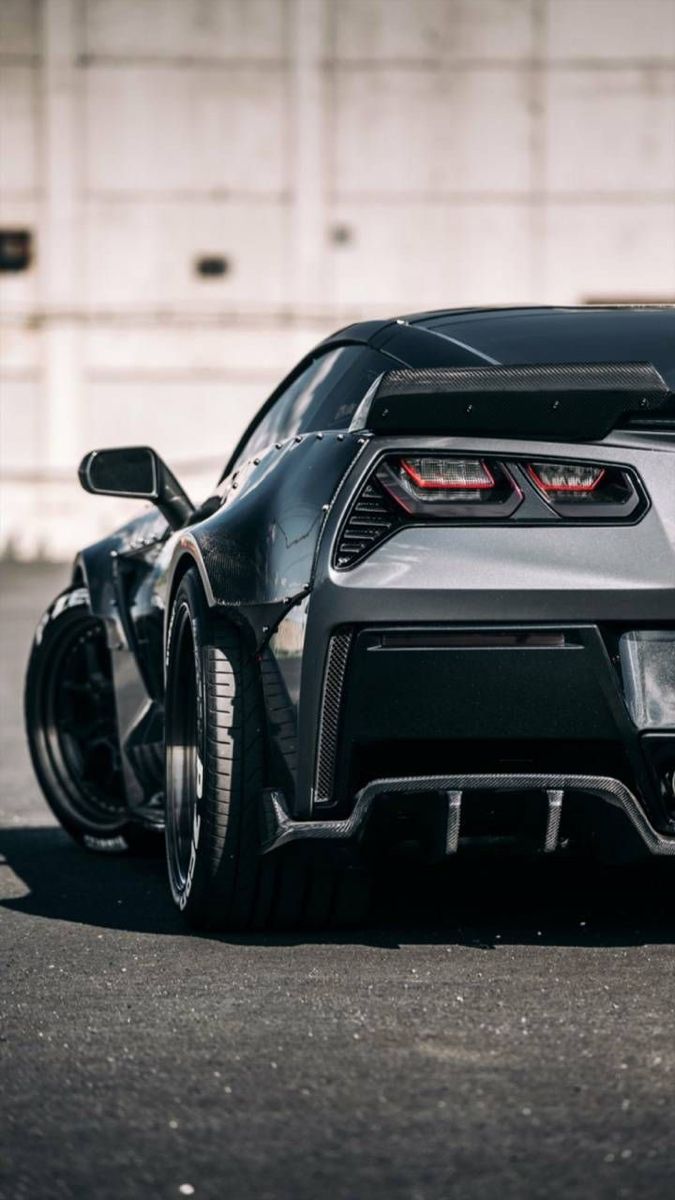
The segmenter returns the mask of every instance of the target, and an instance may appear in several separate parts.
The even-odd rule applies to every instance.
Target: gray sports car
[[[675,854],[675,309],[658,307],[443,310],[352,325],[324,341],[280,384],[240,439],[212,495],[195,507],[160,457],[146,446],[92,451],[79,470],[86,491],[146,498],[154,507],[76,557],[70,588],[54,601],[38,625],[28,670],[25,713],[34,767],[48,801],[68,832],[92,850],[125,848],[164,833],[172,899],[196,927],[257,928],[356,920],[364,914],[371,860],[403,843],[429,863],[468,853],[598,854],[608,858]]]

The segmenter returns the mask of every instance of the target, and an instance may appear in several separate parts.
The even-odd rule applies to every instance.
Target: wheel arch
[[[182,579],[188,570],[196,568],[211,617],[220,626],[228,624],[237,629],[246,640],[253,651],[260,649],[285,612],[297,602],[297,595],[278,601],[256,603],[232,599],[228,601],[215,594],[214,587],[222,577],[222,564],[210,562],[211,552],[202,553],[202,547],[190,531],[180,537],[169,565],[164,593],[165,599],[164,644],[165,666],[170,622],[177,591]],[[213,570],[214,582],[211,577]]]
[[[185,534],[180,539],[169,568],[167,585],[164,630],[164,656],[166,673],[169,633],[172,613],[177,593],[182,580],[190,569],[196,570],[210,617],[221,627],[228,624],[235,628],[249,640],[251,639],[251,626],[247,618],[247,608],[243,606],[227,605],[216,599],[209,575],[208,566],[195,539],[189,534]]]
[[[192,568],[196,567],[208,608],[213,609],[215,605],[215,599],[204,560],[197,543],[189,532],[181,536],[177,543],[168,568],[165,592],[164,645],[165,659],[167,647],[169,627],[177,590],[185,574]]]

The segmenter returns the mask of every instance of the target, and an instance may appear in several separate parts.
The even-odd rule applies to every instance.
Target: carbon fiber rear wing
[[[600,439],[633,414],[649,415],[662,407],[670,394],[667,384],[655,367],[648,363],[597,363],[589,364],[563,364],[392,369],[383,373],[374,383],[356,413],[352,428],[365,428],[377,433],[460,435],[465,434],[513,438],[536,438],[592,441]]]

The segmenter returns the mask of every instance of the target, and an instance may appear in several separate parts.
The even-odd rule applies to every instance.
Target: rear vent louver
[[[382,541],[403,522],[400,516],[393,510],[390,503],[378,484],[372,482],[367,484],[354,503],[338,540],[335,558],[336,567],[343,568],[353,566],[377,544]]]

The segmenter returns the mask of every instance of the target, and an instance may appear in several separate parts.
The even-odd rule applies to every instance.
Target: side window
[[[299,433],[311,433],[323,430],[346,430],[370,386],[377,376],[394,364],[394,360],[365,346],[341,346],[317,356],[276,399],[241,450],[234,467],[277,442],[283,442]]]
[[[276,401],[261,422],[254,433],[251,445],[253,453],[278,441],[284,441],[298,432],[300,421],[313,390],[315,383],[328,368],[327,360],[332,356],[328,354],[313,361],[289,386]]]
[[[284,441],[298,433],[347,428],[357,407],[371,383],[383,370],[392,365],[391,360],[364,346],[337,347],[316,357],[277,398],[273,405],[255,428],[238,456],[234,467],[277,442]]]
[[[350,424],[355,411],[371,384],[382,372],[395,364],[376,351],[364,346],[350,346],[335,350],[326,356],[331,362],[324,374],[310,385],[311,395],[306,397],[299,425],[299,432],[308,432],[347,428]]]
[[[234,467],[277,442],[285,440],[297,431],[297,426],[293,421],[294,412],[299,405],[303,394],[308,390],[322,363],[322,359],[317,359],[310,363],[279,397],[255,428],[239,454]]]

